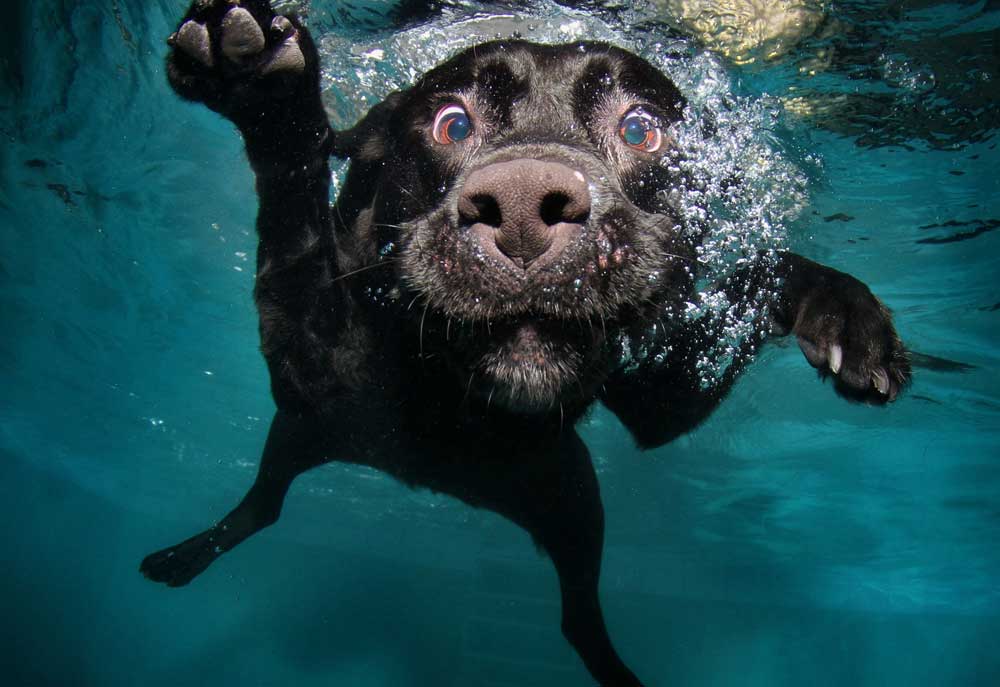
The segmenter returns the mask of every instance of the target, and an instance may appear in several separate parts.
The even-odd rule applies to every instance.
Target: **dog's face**
[[[514,411],[531,412],[589,403],[613,364],[609,341],[618,330],[652,318],[667,298],[687,288],[692,247],[681,238],[680,222],[666,202],[666,191],[677,184],[671,125],[678,121],[685,101],[671,81],[645,61],[625,51],[601,44],[540,45],[504,40],[469,49],[424,75],[411,89],[393,94],[353,130],[342,135],[352,145],[352,170],[339,203],[359,210],[351,232],[361,249],[353,264],[390,260],[393,266],[369,272],[366,293],[381,293],[411,314],[405,319],[418,329],[423,353],[442,357],[462,388]]]

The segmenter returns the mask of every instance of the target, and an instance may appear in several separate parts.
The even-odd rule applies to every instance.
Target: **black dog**
[[[563,632],[601,685],[639,685],[608,639],[598,598],[604,515],[591,459],[573,425],[597,399],[613,411],[645,448],[659,445],[699,424],[718,403],[749,356],[738,357],[719,384],[703,390],[695,366],[714,335],[712,329],[671,316],[694,294],[695,242],[658,191],[680,184],[670,166],[658,163],[674,144],[670,131],[686,104],[675,86],[648,62],[605,44],[543,46],[515,40],[489,43],[461,53],[381,103],[350,131],[331,131],[321,104],[316,49],[298,21],[273,14],[265,1],[197,0],[170,41],[169,80],[180,96],[207,104],[240,127],[257,178],[259,243],[256,288],[262,342],[277,408],[255,482],[242,502],[215,527],[143,560],[145,576],[175,587],[188,583],[223,553],[276,520],[294,477],[331,459],[371,465],[409,484],[451,494],[470,505],[492,509],[524,527],[554,561],[562,591]],[[909,363],[886,310],[859,280],[791,254],[781,254],[738,271],[724,286],[734,304],[753,302],[778,273],[782,287],[767,305],[775,332],[795,332],[810,363],[833,374],[837,391],[876,403],[892,400],[909,379]],[[350,171],[335,207],[329,203],[329,155],[352,158]],[[626,366],[622,362],[626,340],[663,352]],[[747,351],[763,341],[763,332],[743,345]]]

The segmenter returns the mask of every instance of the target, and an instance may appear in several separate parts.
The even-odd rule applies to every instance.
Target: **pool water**
[[[610,632],[625,661],[650,685],[1000,685],[1000,313],[1000,151],[1000,7],[993,0],[801,3],[820,15],[790,39],[730,50],[669,1],[573,8],[549,2],[500,5],[457,3],[420,17],[388,2],[316,2],[300,2],[323,49],[325,97],[335,126],[346,126],[379,99],[460,46],[511,32],[549,42],[595,36],[634,49],[667,70],[694,104],[689,125],[721,120],[720,135],[706,150],[706,174],[739,167],[749,190],[717,216],[719,241],[735,232],[766,245],[782,245],[863,279],[894,311],[899,332],[917,356],[913,386],[888,409],[847,404],[820,381],[792,342],[770,344],[713,417],[695,432],[661,449],[641,454],[609,413],[599,408],[580,425],[598,469],[608,523],[601,592]],[[255,249],[253,180],[235,131],[213,113],[179,101],[165,84],[165,42],[185,4],[166,0],[43,1],[7,7],[0,51],[0,358],[0,494],[3,504],[1,671],[4,685],[342,685],[368,687],[588,685],[593,682],[560,634],[556,577],[522,531],[495,515],[402,486],[368,469],[331,464],[298,479],[279,523],[226,555],[186,589],[166,589],[136,572],[143,555],[200,531],[230,510],[251,482],[272,409],[251,295]]]

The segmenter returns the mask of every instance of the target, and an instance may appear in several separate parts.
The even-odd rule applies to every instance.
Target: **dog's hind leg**
[[[598,590],[604,535],[604,515],[598,483],[588,450],[580,438],[574,434],[569,450],[564,453],[557,499],[554,507],[541,512],[534,523],[528,523],[529,529],[554,562],[558,574],[562,600],[562,630],[569,643],[575,648],[588,669],[602,686],[630,687],[642,684],[614,650],[606,628],[600,604]]]
[[[149,555],[141,562],[140,571],[149,579],[175,587],[185,585],[202,572],[218,557],[255,533],[277,521],[286,494],[295,476],[326,461],[321,438],[309,420],[278,411],[272,422],[256,479],[239,505],[214,526],[180,543]]]

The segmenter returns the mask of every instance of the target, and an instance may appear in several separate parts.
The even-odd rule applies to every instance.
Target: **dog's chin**
[[[490,338],[490,344],[478,361],[473,379],[472,392],[491,406],[522,414],[539,414],[555,411],[581,397],[584,388],[591,385],[584,372],[591,368],[599,343],[591,332],[568,332],[569,324],[526,321],[504,326]]]

